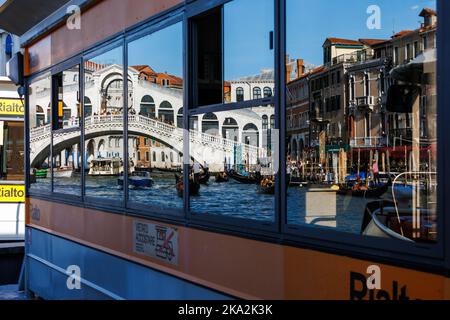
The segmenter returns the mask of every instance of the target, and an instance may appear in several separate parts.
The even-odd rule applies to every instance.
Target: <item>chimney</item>
[[[305,72],[304,67],[304,60],[302,59],[297,59],[297,78],[300,78],[304,73]]]
[[[286,83],[290,82],[291,80],[291,76],[292,64],[291,64],[289,59],[289,55],[286,55]]]

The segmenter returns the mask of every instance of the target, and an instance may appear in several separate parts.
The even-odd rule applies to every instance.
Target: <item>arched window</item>
[[[365,96],[369,96],[370,94],[370,83],[369,74],[367,73],[365,73],[364,78],[364,84]]]
[[[272,97],[272,89],[269,87],[265,87],[264,90],[264,98]]]
[[[161,153],[161,162],[165,162],[165,154],[163,150]]]
[[[237,102],[241,102],[244,101],[244,89],[242,87],[238,87],[236,90],[236,100]]]
[[[217,116],[213,113],[208,113],[203,116],[202,123],[202,132],[205,133],[212,135],[218,135],[219,133],[219,122]]]
[[[251,123],[250,123],[246,125],[245,125],[243,130],[242,137],[242,142],[246,145],[256,146],[256,148],[259,144],[259,134],[258,129],[255,124]]]
[[[174,161],[173,151],[172,153],[171,151],[170,156],[170,162],[173,163]]]
[[[85,96],[84,99],[84,111],[85,117],[89,117],[92,116],[92,103],[90,99],[90,98]]]
[[[274,129],[275,127],[275,117],[273,114],[270,118],[270,129]]]
[[[36,127],[42,126],[46,124],[45,114],[43,108],[41,106],[37,105],[36,108]]]
[[[152,154],[153,162],[156,162],[156,153],[154,150]]]
[[[260,87],[256,87],[254,88],[253,89],[253,99],[261,99],[262,96],[261,89]]]
[[[142,98],[140,106],[140,110],[139,114],[143,116],[151,118],[155,118],[156,114],[154,99],[150,96],[148,95],[146,95]]]
[[[350,79],[350,100],[355,100],[355,80],[353,76],[351,76]]]
[[[182,128],[184,127],[183,122],[183,108],[181,108],[178,110],[177,119],[177,126],[178,128]]]
[[[236,120],[232,118],[226,118],[222,126],[222,134],[223,138],[235,141],[238,141],[239,133],[239,128],[238,124]]]
[[[168,123],[173,124],[174,120],[174,112],[172,108],[172,105],[167,101],[163,101],[160,105],[158,113],[158,116],[159,120]]]
[[[267,115],[263,115],[262,120],[262,128],[263,130],[267,130],[268,128],[268,117]]]

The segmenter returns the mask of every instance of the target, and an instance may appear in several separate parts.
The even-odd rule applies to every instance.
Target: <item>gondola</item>
[[[209,170],[204,170],[204,172],[200,174],[198,179],[198,183],[201,184],[205,185],[208,184],[210,177],[210,175]]]
[[[215,182],[218,183],[222,183],[229,182],[229,177],[225,172],[222,172],[218,173],[215,177]]]
[[[378,198],[380,197],[388,191],[388,184],[384,184],[377,187],[364,190],[356,190],[349,188],[345,187],[341,188],[337,191],[337,194],[342,195],[346,195],[355,197],[372,198]]]
[[[270,183],[265,185],[261,184],[263,183],[258,184],[257,188],[259,193],[261,194],[274,195],[275,193],[275,183],[273,182]]]
[[[253,176],[245,176],[238,173],[233,170],[231,170],[227,172],[227,175],[236,181],[245,184],[256,184],[260,182],[261,181],[261,177]]]
[[[175,173],[176,185],[176,189],[179,197],[183,197],[184,192],[184,188],[183,177],[176,174]],[[189,191],[190,195],[196,196],[199,195],[200,185],[200,183],[196,182],[191,179],[189,179]]]

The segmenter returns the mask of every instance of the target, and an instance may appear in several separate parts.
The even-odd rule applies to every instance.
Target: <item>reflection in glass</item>
[[[277,132],[263,127],[263,119],[270,117],[274,114],[274,108],[270,106],[263,106],[247,109],[226,111],[201,115],[200,130],[190,130],[190,207],[193,212],[269,222],[274,221],[275,193],[275,175],[277,171]]]
[[[124,98],[123,91],[123,74],[122,47],[119,47],[86,61],[84,65],[85,75],[85,98],[85,160],[86,197],[97,197],[122,202],[123,194],[118,185],[118,180],[124,171],[124,160],[123,121]]]
[[[183,91],[182,64],[183,60],[182,49],[182,24],[179,23],[129,43],[128,63],[129,91],[130,95],[128,132],[129,138],[128,148],[131,172],[129,178],[129,198],[132,203],[162,208],[183,208],[183,198],[179,197],[176,187],[176,177],[182,177],[183,153]],[[123,185],[123,177],[118,182]]]
[[[50,74],[45,74],[35,80],[30,84],[28,89],[29,95],[29,128],[30,150],[30,190],[37,191],[51,192],[50,154],[51,134],[51,78]]]
[[[20,181],[24,179],[24,126],[23,122],[7,121],[2,121],[3,126],[0,129],[3,130],[3,136],[1,141],[0,139],[0,150],[1,154],[0,159],[0,180],[13,180]]]
[[[274,0],[264,0],[258,1],[257,6],[253,0],[235,0],[224,5],[224,81],[224,102],[238,102],[272,96],[272,92],[274,85],[274,55],[272,34],[274,29]]]
[[[81,153],[80,146],[81,136],[80,123],[81,105],[79,99],[80,95],[79,70],[79,65],[54,76],[54,82],[58,97],[58,106],[53,112],[55,115],[55,127],[53,133],[53,191],[57,193],[77,195],[81,196]]]
[[[338,231],[417,242],[435,242],[437,237],[436,196],[437,183],[436,162],[437,142],[436,119],[436,41],[437,17],[434,0],[430,2],[431,8],[413,8],[414,14],[401,2],[383,1],[383,21],[396,20],[396,29],[393,36],[391,26],[378,29],[362,28],[354,17],[360,11],[364,16],[366,11],[360,1],[349,1],[355,5],[342,7],[339,2],[287,0],[287,7],[287,80],[288,99],[286,109],[287,139],[287,168],[290,184],[287,195],[288,223],[313,227],[332,228]],[[325,8],[330,12],[337,12],[336,16],[330,16],[327,24],[316,25],[314,17]],[[309,12],[299,20],[298,11]],[[311,33],[310,25],[318,26]],[[423,23],[416,23],[419,15]]]
[[[254,0],[234,0],[191,19],[191,45],[193,49],[192,73],[194,77],[192,84],[192,95],[190,99],[192,107],[240,102],[272,96],[268,91],[273,92],[274,82],[274,39],[273,35],[274,25],[274,0],[260,0],[256,5]]]

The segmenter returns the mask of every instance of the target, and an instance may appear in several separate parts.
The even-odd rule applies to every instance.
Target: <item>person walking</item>
[[[378,185],[380,184],[379,175],[379,169],[378,164],[376,160],[373,160],[372,164],[372,168],[374,177],[374,183],[375,181],[376,185]]]

